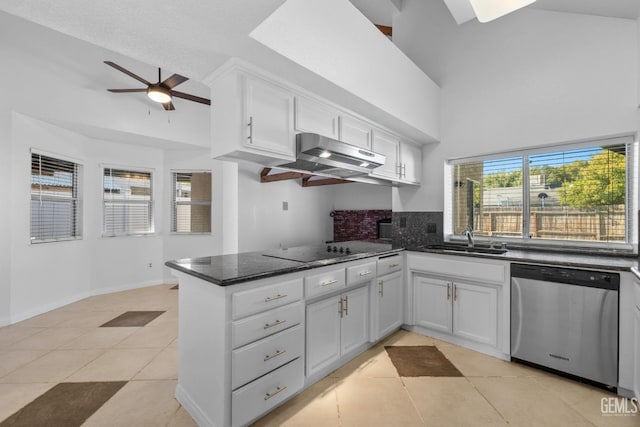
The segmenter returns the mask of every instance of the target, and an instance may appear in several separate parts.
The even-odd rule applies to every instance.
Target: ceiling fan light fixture
[[[172,99],[170,92],[166,89],[158,85],[151,85],[147,90],[147,94],[150,99],[156,102],[164,104],[170,102]]]
[[[484,23],[488,22],[512,12],[535,2],[537,0],[469,0],[479,22]]]

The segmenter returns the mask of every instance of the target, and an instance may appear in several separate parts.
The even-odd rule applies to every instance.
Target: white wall
[[[333,209],[338,210],[392,210],[392,188],[388,186],[359,183],[347,183],[333,186],[334,190],[333,203]]]
[[[333,238],[331,212],[333,201],[333,186],[302,187],[299,179],[264,183],[259,182],[259,174],[261,167],[241,163],[239,167],[239,187],[238,216],[240,225],[238,243],[240,252],[254,251],[283,246],[288,247],[312,243],[322,243]],[[288,210],[284,211],[282,206],[283,202],[288,202]]]
[[[566,142],[636,131],[638,127],[638,43],[637,22],[632,20],[526,9],[486,24],[473,21],[457,26],[442,2],[404,0],[402,12],[394,18],[394,42],[441,85],[441,143],[424,146],[423,152],[423,184],[421,190],[403,189],[394,192],[393,207],[397,211],[443,210],[443,166],[445,159],[548,144]]]

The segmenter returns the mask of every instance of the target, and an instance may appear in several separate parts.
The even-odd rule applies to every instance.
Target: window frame
[[[106,164],[100,164],[100,189],[102,197],[101,218],[102,216],[101,227],[101,237],[105,238],[130,237],[135,237],[152,236],[156,234],[155,222],[156,212],[155,203],[156,199],[155,194],[155,170],[151,168]],[[149,174],[150,190],[149,188],[150,199],[148,202],[144,201],[129,201],[133,205],[139,205],[144,203],[148,203],[150,211],[149,224],[149,231],[144,232],[106,233],[106,217],[105,213],[106,207],[108,201],[105,197],[104,184],[105,170],[111,169],[133,173]],[[128,203],[125,199],[118,202]]]
[[[171,182],[170,188],[171,190],[170,203],[170,221],[169,225],[170,233],[174,235],[211,235],[213,227],[213,182],[211,182],[211,193],[209,202],[195,202],[191,201],[178,203],[176,199],[176,174],[183,174],[206,173],[210,174],[210,179],[213,180],[213,174],[211,170],[203,169],[192,170],[186,169],[174,169],[170,170]],[[179,204],[184,205],[188,205],[209,206],[210,218],[209,231],[195,231],[184,232],[178,231],[173,227],[176,223],[176,209]]]
[[[84,165],[82,161],[71,157],[41,150],[34,148],[30,148],[29,152],[30,164],[29,191],[29,244],[36,244],[83,240],[83,235],[83,179]],[[73,195],[70,199],[53,196],[47,196],[46,199],[52,201],[60,200],[65,201],[71,201],[74,207],[73,228],[74,233],[69,236],[45,239],[34,239],[33,235],[33,215],[32,204],[34,200],[33,186],[33,156],[35,155],[42,157],[47,157],[59,161],[72,163],[74,166],[72,190]],[[40,200],[42,200],[42,194],[40,194]]]
[[[444,174],[444,191],[445,195],[444,214],[444,241],[466,241],[466,237],[453,233],[453,170],[455,165],[482,161],[521,156],[523,161],[522,170],[522,202],[523,206],[522,217],[522,237],[493,237],[477,236],[476,240],[482,242],[505,242],[513,246],[518,246],[547,248],[568,247],[592,249],[605,249],[615,251],[638,253],[638,229],[639,225],[638,204],[640,186],[637,181],[640,177],[638,166],[638,161],[640,150],[637,135],[633,134],[624,134],[620,135],[565,143],[544,145],[477,156],[454,158],[445,161]],[[530,194],[529,156],[565,150],[585,149],[592,147],[618,145],[627,145],[628,149],[625,161],[626,165],[625,238],[625,242],[605,241],[561,240],[528,237],[530,233],[530,217],[531,213]]]

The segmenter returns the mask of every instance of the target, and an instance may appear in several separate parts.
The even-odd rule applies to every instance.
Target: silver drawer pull
[[[281,294],[277,294],[277,295],[265,298],[264,302],[271,302],[271,301],[287,297],[289,295],[285,294],[283,295]]]
[[[270,360],[283,354],[286,353],[286,350],[275,350],[277,351],[273,354],[264,356],[264,360],[265,362]]]
[[[324,282],[321,282],[320,286],[322,286],[322,287],[337,283],[337,280],[335,279],[327,281]]]
[[[270,324],[265,324],[264,327],[265,330],[273,327],[277,326],[286,322],[286,320],[276,320],[276,321]]]
[[[359,273],[360,276],[366,276],[372,273],[370,271],[366,271],[364,272]]]
[[[267,400],[275,396],[281,392],[287,389],[287,386],[279,386],[273,391],[265,394],[264,400]]]
[[[394,268],[399,266],[400,265],[396,263],[395,264],[391,264],[390,263],[389,268]]]

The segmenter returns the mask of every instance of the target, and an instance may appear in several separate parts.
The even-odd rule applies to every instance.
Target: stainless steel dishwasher
[[[618,300],[620,276],[615,273],[525,264],[511,264],[511,358],[515,360],[568,374],[611,389],[617,388],[618,370]]]

